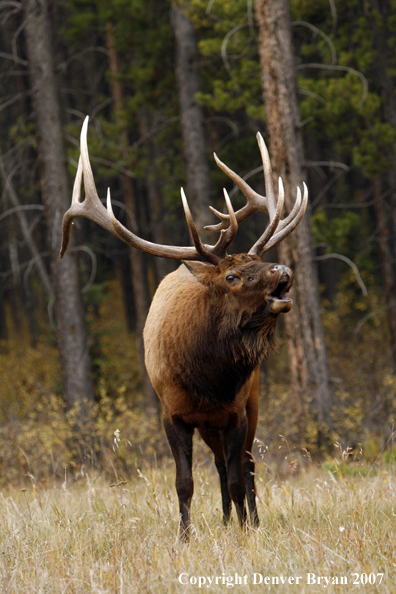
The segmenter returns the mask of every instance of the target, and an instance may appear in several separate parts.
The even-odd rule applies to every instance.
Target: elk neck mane
[[[275,350],[274,334],[277,316],[269,314],[264,304],[260,308],[236,305],[230,308],[230,301],[213,287],[206,288],[183,266],[173,273],[179,282],[168,287],[165,293],[168,299],[161,299],[166,302],[163,321],[162,347],[173,376],[183,389],[201,404],[228,403],[232,402],[257,365],[268,355]],[[172,300],[177,302],[178,319],[172,316]],[[174,328],[172,333],[167,331],[170,325]]]

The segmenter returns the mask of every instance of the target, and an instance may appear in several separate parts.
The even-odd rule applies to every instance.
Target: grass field
[[[380,468],[331,466],[326,469],[311,464],[296,476],[280,477],[261,463],[257,470],[258,504],[261,524],[259,529],[241,532],[234,518],[229,527],[222,526],[218,482],[216,472],[204,462],[194,468],[195,490],[192,508],[192,537],[189,546],[177,540],[178,515],[173,466],[170,462],[142,474],[139,470],[127,483],[112,486],[99,475],[85,475],[73,482],[66,479],[63,484],[36,484],[32,477],[26,489],[9,487],[0,494],[0,567],[1,593],[104,593],[255,592],[395,592],[396,544],[396,476],[393,463]]]

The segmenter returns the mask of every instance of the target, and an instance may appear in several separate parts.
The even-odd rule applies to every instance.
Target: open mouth
[[[289,300],[291,299],[286,297],[286,293],[290,290],[292,284],[292,280],[289,275],[284,274],[280,280],[275,290],[267,296],[275,300]]]
[[[285,313],[291,310],[293,303],[292,298],[285,296],[291,287],[292,283],[292,277],[288,274],[284,272],[281,277],[276,288],[267,296],[267,300],[269,311],[275,315],[277,315],[282,312]]]

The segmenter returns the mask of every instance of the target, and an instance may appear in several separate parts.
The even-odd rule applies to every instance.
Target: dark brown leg
[[[226,466],[224,460],[215,459],[215,464],[219,474],[220,483],[222,499],[223,517],[223,521],[226,526],[230,518],[231,510],[231,499],[228,488],[227,473]]]
[[[176,417],[164,417],[163,421],[166,433],[176,464],[176,488],[178,496],[180,509],[180,538],[187,542],[189,539],[190,517],[190,507],[194,489],[194,485],[192,475],[192,441],[194,428],[188,425]]]
[[[243,469],[243,464],[244,452],[247,430],[247,420],[245,418],[241,420],[239,425],[228,428],[223,431],[222,440],[227,472],[228,490],[236,508],[239,521],[242,527],[246,525],[245,492],[245,483]]]
[[[259,526],[259,521],[256,503],[256,499],[255,478],[254,474],[255,470],[255,465],[251,454],[258,420],[258,407],[259,385],[259,366],[255,371],[254,379],[246,406],[246,413],[248,421],[248,428],[245,446],[244,469],[244,474],[249,512],[251,525],[255,527]]]
[[[222,443],[220,432],[217,430],[200,427],[198,430],[203,440],[210,448],[213,452],[215,457],[215,464],[219,474],[221,492],[222,498],[223,520],[224,524],[227,524],[230,518],[231,510],[231,498],[228,489],[227,474]]]
[[[244,474],[246,489],[246,493],[249,510],[251,526],[255,527],[259,527],[259,521],[256,502],[255,477],[254,479],[255,466],[254,462],[250,454],[247,452],[248,459],[245,459],[244,466]]]

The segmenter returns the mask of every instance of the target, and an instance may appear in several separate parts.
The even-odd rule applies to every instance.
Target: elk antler
[[[104,206],[98,196],[90,163],[87,142],[87,131],[89,118],[87,115],[82,128],[80,142],[81,153],[73,189],[71,208],[64,214],[63,223],[63,232],[60,258],[64,255],[70,240],[72,222],[75,217],[85,217],[95,222],[131,246],[153,255],[182,260],[199,260],[216,264],[225,257],[227,248],[235,237],[238,227],[238,223],[230,199],[225,189],[224,193],[228,212],[228,223],[226,229],[219,229],[220,237],[214,246],[203,244],[200,239],[187,202],[183,189],[181,191],[183,206],[190,233],[195,247],[165,246],[147,241],[139,237],[130,231],[116,219],[113,213],[109,189],[107,196],[107,210]],[[84,179],[85,199],[81,203],[81,186],[82,178]]]
[[[292,210],[285,219],[280,220],[284,199],[283,181],[279,177],[279,186],[278,199],[276,200],[273,188],[272,177],[272,169],[267,148],[261,135],[258,131],[257,139],[262,159],[267,196],[263,196],[254,191],[243,179],[223,163],[214,152],[214,157],[217,164],[227,176],[231,178],[247,199],[247,204],[234,213],[238,224],[244,221],[256,212],[268,210],[270,223],[259,239],[249,251],[249,254],[256,254],[261,257],[294,230],[304,215],[308,201],[308,190],[303,182],[304,193],[301,201],[301,191],[297,187],[297,198]],[[220,212],[210,206],[210,208],[222,222],[215,225],[205,226],[206,230],[219,231],[229,226],[229,215]]]

